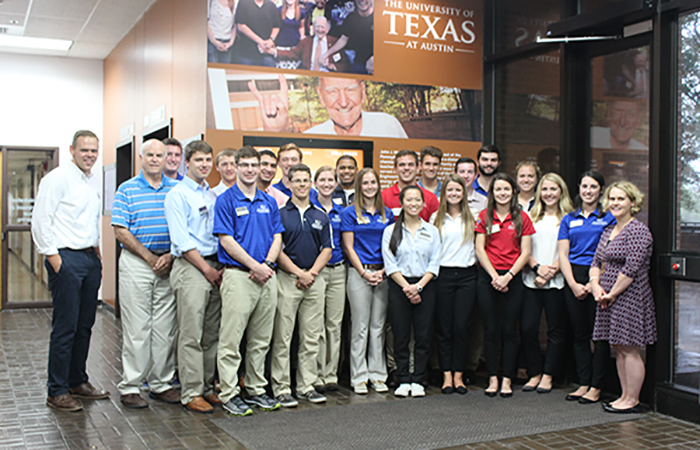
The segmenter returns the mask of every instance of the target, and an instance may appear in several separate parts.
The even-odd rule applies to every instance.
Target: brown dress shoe
[[[212,392],[204,396],[204,399],[209,403],[213,405],[215,404],[218,405],[222,404],[222,402],[219,397],[216,393]]]
[[[53,397],[47,397],[46,402],[48,406],[59,410],[71,412],[79,411],[83,409],[83,407],[81,403],[73,398],[70,394],[66,393]]]
[[[181,398],[180,394],[176,389],[170,388],[160,393],[156,393],[152,391],[149,391],[149,396],[154,399],[162,401],[166,403],[173,404],[179,403]]]
[[[128,408],[135,409],[141,409],[146,408],[149,406],[147,401],[142,398],[139,394],[128,394],[124,395],[121,395],[120,401]]]
[[[191,401],[185,405],[186,408],[192,411],[200,413],[213,413],[213,408],[202,396],[197,396]]]
[[[86,382],[74,387],[69,389],[69,393],[73,396],[79,398],[90,399],[95,400],[108,398],[110,394],[109,392],[101,389],[96,388],[88,382]]]

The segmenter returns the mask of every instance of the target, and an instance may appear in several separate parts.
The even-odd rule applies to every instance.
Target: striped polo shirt
[[[124,227],[151,252],[161,253],[170,251],[170,237],[164,211],[165,196],[178,182],[163,176],[159,188],[155,188],[145,179],[141,171],[137,176],[122,183],[116,192],[113,204],[111,225]]]

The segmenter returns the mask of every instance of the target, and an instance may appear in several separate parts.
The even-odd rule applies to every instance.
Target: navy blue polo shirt
[[[336,264],[343,261],[344,259],[341,242],[341,215],[344,209],[341,205],[334,202],[332,210],[327,214],[330,221],[331,231],[332,253],[331,259],[330,259],[328,264]]]
[[[363,210],[364,221],[358,220],[354,204],[345,208],[341,215],[341,232],[354,232],[354,249],[358,256],[362,264],[383,264],[382,250],[381,252],[383,232],[385,228],[394,222],[394,216],[390,209],[385,207],[386,222],[382,221],[381,213],[377,210],[373,215]]]
[[[330,226],[329,219],[325,212],[310,203],[308,208],[304,211],[302,220],[299,209],[290,199],[280,211],[281,221],[285,230],[282,234],[284,246],[284,252],[297,267],[306,270],[312,268],[321,251],[326,248],[331,248]]]
[[[487,197],[488,196],[488,192],[484,189],[481,186],[478,181],[478,180],[480,176],[478,174],[474,181],[472,186],[474,191],[482,195]]]
[[[596,251],[601,236],[604,230],[608,225],[616,223],[614,216],[609,212],[599,218],[598,208],[586,218],[579,209],[566,215],[562,220],[559,230],[558,240],[569,240],[570,249],[569,252],[569,262],[572,264],[590,266]]]
[[[284,185],[284,184],[281,180],[272,186],[276,188],[289,197],[292,198],[292,193],[290,189]],[[309,192],[309,197],[310,201],[316,205],[319,205],[318,200],[318,192],[312,187]]]
[[[252,258],[261,263],[265,261],[275,235],[284,232],[284,228],[280,219],[279,209],[274,198],[257,188],[255,196],[252,200],[243,194],[237,183],[216,199],[213,231],[213,235],[230,235]],[[229,255],[219,241],[218,248],[218,259],[222,264],[240,267],[245,267]]]

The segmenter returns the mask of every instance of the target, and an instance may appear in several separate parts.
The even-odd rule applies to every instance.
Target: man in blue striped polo
[[[166,147],[162,142],[154,139],[143,143],[141,150],[141,172],[135,177],[121,184],[115,195],[112,211],[112,225],[122,248],[119,264],[119,286],[123,344],[122,351],[123,377],[118,386],[122,403],[129,408],[144,408],[149,405],[140,395],[140,388],[143,380],[147,381],[150,389],[149,396],[167,403],[180,403],[180,394],[170,384],[175,372],[174,353],[174,343],[177,332],[176,301],[170,286],[169,277],[173,259],[170,253],[170,238],[164,210],[165,196],[177,182],[163,175]]]

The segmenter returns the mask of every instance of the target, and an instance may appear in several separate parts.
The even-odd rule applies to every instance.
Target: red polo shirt
[[[501,222],[494,210],[492,229],[492,234],[486,238],[485,250],[491,263],[496,270],[509,270],[513,265],[520,255],[520,239],[517,238],[515,227],[510,214]],[[531,220],[527,213],[520,211],[522,218],[522,236],[535,234],[535,230]],[[486,219],[487,209],[483,209],[479,215],[475,229],[476,233],[486,234]]]
[[[397,216],[402,206],[399,200],[400,190],[397,183],[392,186],[382,191],[382,196],[385,206],[391,209],[395,216]],[[419,215],[424,221],[428,222],[432,214],[438,210],[439,202],[436,195],[420,186],[416,186],[420,188],[423,193],[424,199],[424,205],[423,209]]]

